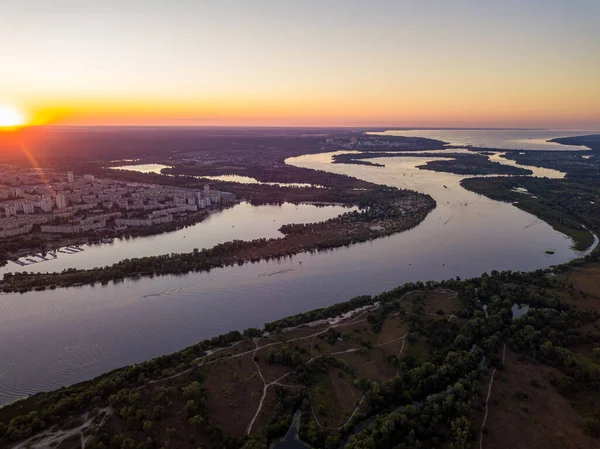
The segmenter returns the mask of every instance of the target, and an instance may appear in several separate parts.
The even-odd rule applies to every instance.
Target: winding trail
[[[304,386],[297,386],[279,383],[281,380],[294,372],[288,372],[273,382],[267,383],[255,358],[257,351],[274,346],[286,343],[308,339],[312,339],[311,344],[311,355],[314,348],[314,339],[331,329],[368,321],[365,319],[361,319],[364,315],[379,308],[379,304],[367,308],[353,317],[347,322],[340,323],[337,318],[324,321],[319,319],[318,323],[335,323],[315,333],[285,341],[275,342],[260,346],[258,344],[262,337],[254,340],[255,348],[251,350],[219,359],[209,361],[205,363],[206,358],[224,349],[229,349],[242,342],[238,342],[231,346],[215,350],[195,360],[201,362],[197,365],[200,366],[215,363],[220,360],[226,360],[252,354],[252,360],[255,365],[263,383],[263,393],[256,412],[247,428],[246,434],[250,434],[254,424],[262,409],[269,386],[276,385],[291,388],[307,388]],[[309,395],[311,406],[311,410],[316,423],[322,428],[330,430],[339,430],[350,422],[360,408],[365,398],[367,393],[364,394],[359,403],[350,416],[343,424],[337,427],[327,427],[322,425],[318,419],[313,407],[313,403],[309,390]],[[451,299],[458,297],[458,292],[447,289],[438,289],[434,290],[414,290],[406,293],[396,300],[400,301],[415,293],[431,291],[445,293],[454,295]],[[403,336],[377,345],[379,347],[396,341],[403,340],[403,343],[398,354],[399,358],[405,348],[406,337],[410,334],[406,333]],[[332,356],[356,352],[361,348],[352,348],[350,349],[328,354]],[[308,365],[315,360],[323,356],[323,353],[310,358],[304,365]],[[290,331],[298,328],[300,326],[295,326],[284,330]],[[448,315],[450,320],[455,315]],[[162,380],[164,380],[178,376],[176,375]],[[399,367],[396,374],[399,375]],[[308,327],[312,324],[308,322]],[[190,368],[187,372],[194,368]]]
[[[176,374],[164,378],[151,381],[147,385],[155,384],[179,377],[188,373],[198,366],[203,366],[213,364],[223,360],[227,360],[252,355],[253,362],[263,383],[262,396],[256,411],[246,430],[246,434],[250,434],[258,416],[262,410],[269,386],[277,385],[288,388],[305,388],[307,387],[285,384],[279,382],[294,372],[291,371],[272,382],[267,382],[258,364],[255,359],[256,353],[260,350],[279,345],[307,339],[311,339],[311,356],[313,351],[315,338],[330,330],[367,321],[363,316],[378,309],[379,303],[360,308],[356,316],[352,316],[352,310],[338,317],[313,322],[284,329],[285,333],[305,326],[309,327],[322,324],[329,324],[327,327],[311,334],[287,340],[278,341],[259,346],[259,342],[265,337],[253,339],[255,348],[247,351],[208,361],[206,359],[224,350],[231,349],[247,340],[241,340],[229,346],[209,351],[204,355],[195,359],[196,366]],[[341,425],[337,427],[327,427],[322,425],[318,419],[314,410],[311,397],[311,408],[315,421],[319,427],[330,430],[339,430],[352,420],[362,405],[367,393],[365,393],[348,419]],[[436,292],[452,294],[452,300],[459,294],[455,291],[447,289],[423,290],[419,289],[405,293],[395,301],[400,301],[413,294],[421,292]],[[313,355],[304,365],[308,365],[317,359],[326,355],[332,356],[356,352],[362,348],[351,348],[346,350],[327,354]],[[400,340],[404,340],[397,357],[403,353],[408,332],[404,335],[375,346],[380,347]],[[346,323],[339,321],[350,318]],[[451,319],[455,315],[446,315]],[[13,449],[23,449],[21,446]],[[399,367],[396,374],[399,375]]]
[[[267,384],[257,364],[257,368],[262,379],[264,383],[263,392],[259,405],[255,414],[247,429],[247,434],[250,434],[253,425],[255,421],[262,409],[264,401],[266,397],[267,391],[270,386],[275,385],[284,385],[279,383],[283,379],[293,372],[289,372],[283,375],[279,378],[272,382],[268,383]]]

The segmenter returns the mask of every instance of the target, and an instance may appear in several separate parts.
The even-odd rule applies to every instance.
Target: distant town
[[[375,150],[373,149],[404,151],[428,149],[440,149],[444,148],[444,142],[438,140],[416,137],[394,136],[382,136],[363,134],[364,135],[330,137],[325,140],[326,148],[337,150],[337,149],[360,150]]]
[[[211,190],[207,184],[201,190],[169,187],[160,185],[100,179],[88,174],[80,176],[72,172],[58,173],[40,169],[25,169],[3,165],[0,169],[0,238],[4,239],[36,233],[63,235],[80,235],[92,232],[115,231],[154,226],[172,222],[202,210],[221,206],[236,201],[233,193]]]

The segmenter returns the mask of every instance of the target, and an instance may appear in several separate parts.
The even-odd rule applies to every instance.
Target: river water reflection
[[[166,165],[160,164],[137,164],[139,165],[134,165],[112,166],[108,168],[118,170],[123,170],[136,171],[142,173],[151,173],[160,174],[162,169],[171,168],[171,167]]]
[[[126,258],[142,257],[162,254],[191,252],[195,248],[211,248],[217,244],[237,239],[250,240],[261,238],[275,238],[284,236],[278,230],[282,225],[292,223],[308,223],[328,220],[339,215],[357,209],[333,205],[321,206],[314,205],[285,203],[281,205],[271,205],[253,206],[245,201],[230,208],[220,211],[216,211],[203,221],[187,228],[172,232],[153,236],[119,240],[115,239],[112,244],[82,245],[84,251],[71,254],[57,253],[57,258],[23,266],[10,262],[0,269],[0,275],[9,272],[55,272],[70,268],[87,269],[114,264]]]
[[[203,176],[199,175],[194,177],[201,179],[205,179],[228,182],[235,182],[245,184],[256,184],[277,186],[286,187],[314,187],[321,188],[322,186],[305,183],[295,183],[273,182],[268,182],[260,181],[256,178],[240,175],[229,175],[207,176]]]
[[[0,404],[42,390],[47,390],[90,378],[115,368],[181,349],[209,337],[235,329],[243,329],[297,313],[325,306],[363,294],[375,294],[410,281],[476,276],[491,270],[531,270],[565,262],[579,255],[571,249],[571,240],[541,221],[509,204],[497,202],[464,190],[459,184],[460,176],[416,169],[424,158],[394,158],[381,160],[387,167],[331,164],[331,153],[298,157],[287,161],[292,165],[346,174],[377,183],[420,191],[432,195],[438,205],[420,225],[407,232],[345,248],[312,254],[300,254],[287,259],[214,269],[209,272],[131,280],[120,283],[0,296]]]
[[[599,131],[579,130],[518,129],[514,130],[487,129],[431,129],[429,130],[391,130],[383,132],[373,132],[367,134],[429,138],[443,141],[453,145],[482,147],[503,149],[544,150],[587,150],[587,147],[560,144],[548,141],[555,138],[577,136],[597,133]]]

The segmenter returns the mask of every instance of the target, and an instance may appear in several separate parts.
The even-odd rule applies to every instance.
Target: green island
[[[568,137],[564,137],[552,139],[549,141],[552,142],[567,145],[573,145],[586,146],[592,150],[600,150],[600,134],[590,134],[592,135],[587,135]]]
[[[381,158],[416,157],[443,159],[430,161],[416,167],[421,169],[465,175],[510,175],[517,176],[530,175],[533,173],[531,170],[507,165],[492,161],[486,155],[480,154],[448,153],[441,154],[437,153],[429,153],[423,151],[418,153],[379,153],[375,152],[339,154],[333,156],[334,163],[353,164],[384,167],[384,164],[376,163],[372,162],[366,159]]]
[[[570,179],[580,179],[584,180],[592,178],[596,179],[600,178],[600,163],[598,159],[596,151],[591,151],[584,150],[580,151],[549,151],[519,152],[511,151],[506,153],[504,157],[513,160],[519,164],[530,165],[562,171],[566,172],[566,177]]]

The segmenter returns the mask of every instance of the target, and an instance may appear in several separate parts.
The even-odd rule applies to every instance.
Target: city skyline
[[[101,4],[65,0],[54,2],[8,0],[0,20],[0,40],[8,42],[1,70],[0,104],[20,112],[26,125],[317,126],[458,127],[543,127],[593,129],[600,128],[600,61],[594,49],[600,38],[595,19],[600,15],[600,3],[582,0],[575,6],[563,0],[519,2],[512,0],[496,4],[468,0],[453,2],[431,1],[344,1],[284,3],[265,0],[249,3],[239,1],[217,2],[105,2]]]

